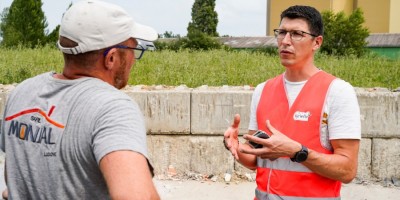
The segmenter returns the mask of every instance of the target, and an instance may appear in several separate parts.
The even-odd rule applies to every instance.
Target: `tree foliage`
[[[159,37],[162,38],[179,38],[181,37],[180,34],[175,34],[171,31],[166,31],[162,34],[159,34]]]
[[[2,22],[0,27],[1,29],[3,39],[1,44],[7,47],[20,45],[31,48],[45,43],[47,42],[45,31],[48,25],[44,13],[41,8],[42,4],[41,0],[14,0],[11,5],[9,9],[2,13]]]
[[[215,38],[211,37],[208,35],[200,31],[196,30],[191,32],[187,35],[188,40],[185,44],[185,48],[194,49],[209,50],[213,49],[217,49],[221,48],[221,45],[219,41]]]
[[[369,30],[363,26],[364,18],[362,10],[358,8],[349,16],[347,16],[342,12],[335,14],[331,11],[326,11],[322,12],[322,16],[324,24],[325,31],[324,32],[324,42],[321,48],[321,52],[324,52],[331,55],[351,55],[362,56],[366,52],[366,48],[365,48],[367,44],[366,39],[369,34]]]
[[[4,8],[2,12],[0,14],[0,38],[3,38],[3,28],[5,25],[5,20],[8,14],[9,8],[7,7],[5,8]]]
[[[191,22],[189,22],[187,30],[188,32],[187,36],[187,40],[182,42],[185,48],[206,50],[213,49],[217,49],[221,47],[221,45],[214,37],[218,37],[217,29],[218,19],[218,15],[215,10],[215,0],[195,0],[195,1],[192,7],[192,12],[191,14],[192,18]]]
[[[192,20],[189,24],[187,29],[188,33],[190,33],[198,31],[202,32],[209,36],[216,37],[218,37],[217,29],[218,19],[218,15],[216,11],[214,10],[215,8],[215,0],[195,0],[195,1],[192,7],[192,11],[191,16],[192,16]]]

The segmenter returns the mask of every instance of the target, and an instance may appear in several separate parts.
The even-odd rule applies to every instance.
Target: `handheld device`
[[[253,136],[258,137],[264,139],[268,139],[270,136],[268,134],[261,130],[258,130],[257,132],[253,134]],[[252,147],[257,149],[258,148],[262,148],[263,146],[263,145],[250,141],[249,142],[250,146],[252,146]]]

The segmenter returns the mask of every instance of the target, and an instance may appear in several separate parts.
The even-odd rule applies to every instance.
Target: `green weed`
[[[260,51],[243,51],[218,49],[220,50],[202,51],[179,50],[175,51],[166,50],[160,51],[147,51],[141,60],[137,61],[131,72],[129,83],[131,85],[185,85],[192,88],[198,87],[202,85],[217,86],[228,85],[235,86],[246,85],[255,86],[260,83],[283,72],[285,68],[281,66],[278,55],[273,55]],[[316,65],[320,68],[330,73],[349,82],[356,87],[382,87],[393,89],[400,87],[400,59],[392,60],[370,55],[362,57],[335,57],[322,54],[317,54],[315,60]],[[18,83],[27,78],[49,71],[62,72],[63,60],[62,55],[57,49],[52,46],[46,46],[41,48],[31,49],[18,48],[14,49],[0,49],[0,83],[5,84]]]

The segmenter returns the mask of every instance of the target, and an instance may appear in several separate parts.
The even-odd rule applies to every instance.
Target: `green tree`
[[[60,25],[57,25],[53,31],[49,34],[47,35],[46,39],[46,43],[47,43],[51,45],[55,45],[58,40],[59,34]]]
[[[217,29],[218,19],[218,15],[216,11],[214,10],[215,8],[215,0],[195,0],[195,1],[192,7],[192,11],[191,16],[192,16],[192,20],[189,24],[187,29],[188,33],[199,31],[206,34],[206,35],[214,37],[218,37]]]
[[[215,0],[195,0],[192,9],[192,21],[188,25],[187,32],[188,30],[187,40],[182,42],[184,48],[197,49],[207,50],[212,49],[216,49],[221,47],[221,45],[214,37],[218,37],[218,34],[216,30],[218,22],[218,13],[214,10],[215,6]]]
[[[5,25],[5,19],[8,14],[8,12],[9,8],[7,7],[5,8],[4,8],[2,12],[0,14],[0,39],[1,37],[0,43],[3,37],[3,28]]]
[[[7,13],[3,17],[1,27],[2,35],[3,39],[1,44],[7,47],[21,45],[32,48],[38,45],[41,45],[47,42],[45,31],[48,25],[44,13],[41,8],[42,6],[42,0],[14,0],[11,5]]]
[[[331,11],[326,11],[322,12],[322,16],[324,23],[325,28],[324,35],[324,41],[320,51],[332,55],[351,55],[362,56],[366,52],[366,48],[365,48],[367,44],[366,39],[369,34],[369,30],[363,26],[364,18],[362,10],[358,8],[349,16],[347,16],[342,12],[335,14]]]
[[[217,49],[221,48],[221,45],[218,40],[198,30],[195,30],[187,34],[187,36],[188,40],[184,43],[184,48],[194,49],[209,50],[213,49]]]
[[[159,37],[162,38],[179,38],[181,37],[180,34],[175,34],[171,31],[166,31],[162,34],[159,34]]]

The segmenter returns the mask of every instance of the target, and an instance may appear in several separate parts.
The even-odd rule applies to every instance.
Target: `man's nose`
[[[287,32],[285,36],[282,40],[283,41],[281,42],[286,44],[291,42],[291,36],[290,32]]]

